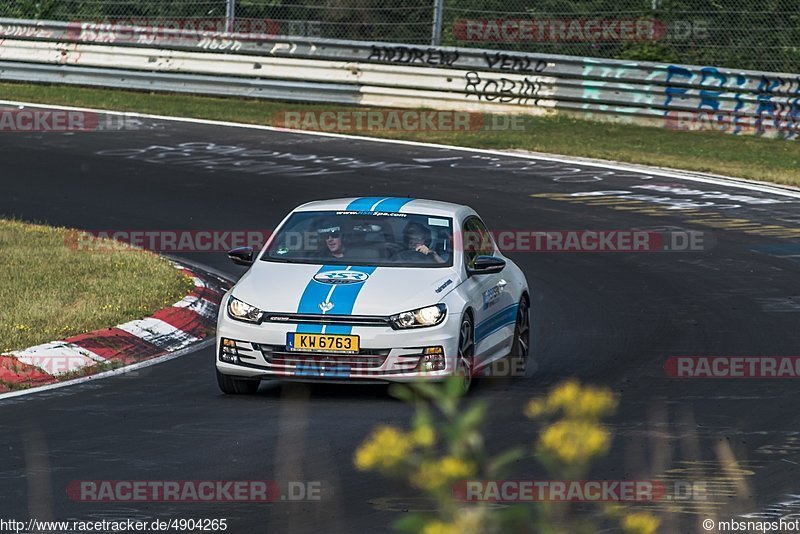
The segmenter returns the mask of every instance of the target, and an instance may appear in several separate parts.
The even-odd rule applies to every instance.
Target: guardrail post
[[[226,3],[225,28],[227,33],[232,33],[234,29],[235,10],[235,6],[236,0],[227,0]]]
[[[443,18],[443,0],[434,0],[433,11],[433,18],[432,33],[431,46],[440,46],[441,41]]]

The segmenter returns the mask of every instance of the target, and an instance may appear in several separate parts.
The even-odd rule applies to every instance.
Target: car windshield
[[[453,265],[453,240],[452,219],[448,217],[397,213],[342,211],[298,212],[293,214],[279,230],[262,259],[266,261],[297,263],[360,265],[398,267],[448,267]]]

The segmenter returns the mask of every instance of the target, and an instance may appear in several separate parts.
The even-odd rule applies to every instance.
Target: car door
[[[466,281],[470,304],[475,314],[475,351],[477,363],[485,363],[505,354],[513,337],[513,326],[516,315],[513,297],[507,289],[507,282],[504,278],[504,271],[496,274],[472,275]],[[471,216],[464,221],[462,229],[463,233],[464,260],[465,268],[469,270],[474,264],[475,258],[479,255],[497,255],[495,245],[484,223],[476,216]]]

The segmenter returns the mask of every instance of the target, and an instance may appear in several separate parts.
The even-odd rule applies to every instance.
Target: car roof
[[[468,215],[475,214],[474,210],[467,206],[441,201],[403,197],[352,197],[347,198],[313,201],[300,206],[294,211],[365,211],[433,215],[452,217],[457,220],[461,220]]]

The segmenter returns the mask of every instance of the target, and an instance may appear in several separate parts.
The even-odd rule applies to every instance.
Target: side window
[[[494,247],[488,231],[483,223],[476,217],[470,217],[464,222],[463,231],[463,241],[465,264],[470,269],[474,264],[475,258],[479,255],[494,255]]]
[[[479,255],[486,255],[491,256],[495,253],[493,242],[489,232],[483,222],[479,219],[475,218],[473,220],[477,231],[480,237],[479,250]]]

